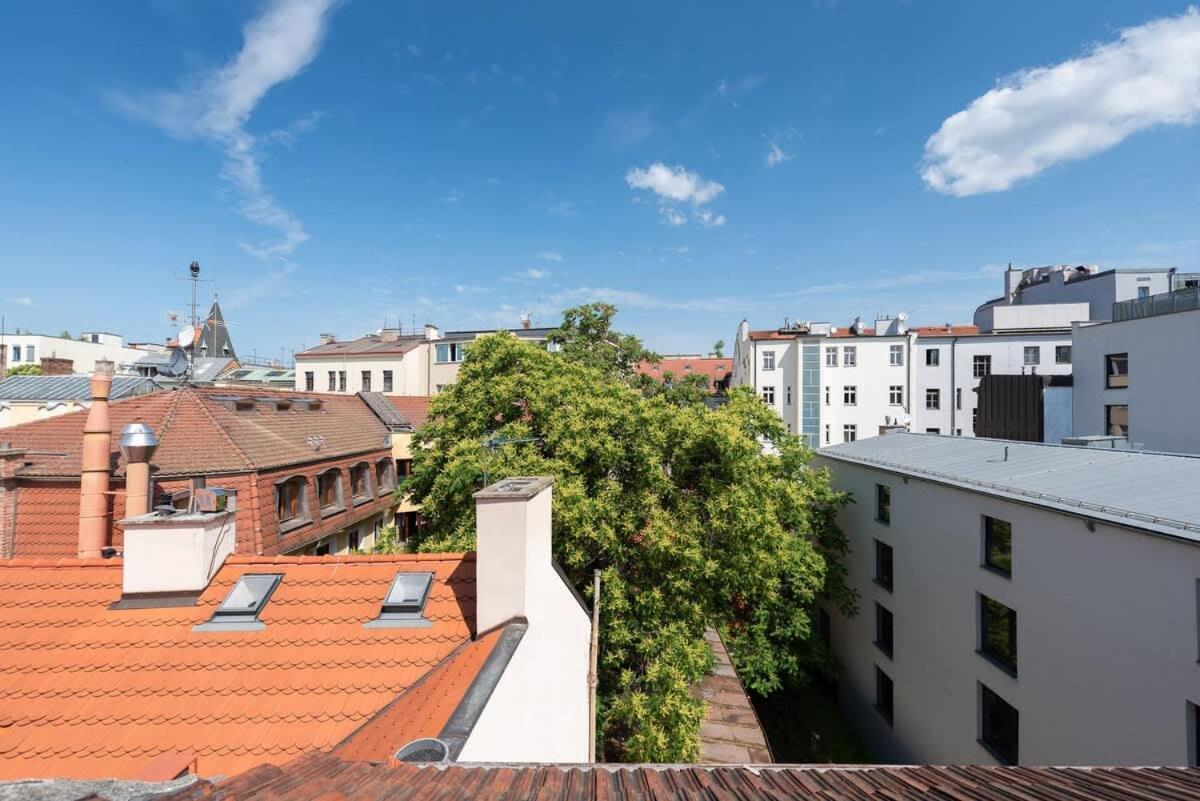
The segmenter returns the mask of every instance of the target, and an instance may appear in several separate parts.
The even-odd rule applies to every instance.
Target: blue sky
[[[186,309],[186,265],[197,258],[205,271],[202,298],[218,292],[238,348],[268,356],[315,343],[320,330],[350,337],[398,319],[456,329],[516,325],[523,310],[552,326],[561,307],[593,299],[609,299],[621,308],[620,324],[663,352],[703,352],[746,317],[761,328],[792,318],[848,322],[853,316],[907,310],[916,322],[968,321],[976,304],[998,294],[1003,263],[1200,266],[1200,16],[1180,2],[963,2],[824,0],[745,7],[727,3],[628,3],[408,4],[282,0],[263,3],[150,1],[113,4],[46,2],[8,9],[0,38],[0,306],[8,325],[52,332],[100,327],[155,341],[172,332],[165,314]]]

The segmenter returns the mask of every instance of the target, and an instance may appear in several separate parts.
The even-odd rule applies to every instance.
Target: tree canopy
[[[565,358],[576,363],[593,367],[613,376],[627,379],[633,376],[637,365],[643,361],[659,362],[658,355],[646,349],[636,336],[615,331],[611,325],[617,311],[616,307],[607,303],[591,303],[564,311],[562,324],[547,337],[547,341],[558,348]]]
[[[42,370],[40,364],[28,363],[15,366],[8,369],[6,375],[9,376],[37,376],[42,374]]]
[[[598,749],[608,760],[662,762],[695,760],[704,705],[689,692],[710,667],[711,655],[702,635],[709,624],[723,630],[743,682],[762,693],[828,665],[828,656],[812,629],[815,601],[825,595],[850,612],[856,600],[845,584],[842,561],[847,545],[833,518],[844,497],[830,489],[826,473],[809,466],[810,453],[749,390],[735,390],[718,410],[659,392],[644,394],[622,375],[643,349],[617,334],[617,360],[582,344],[593,335],[609,340],[611,312],[568,314],[557,354],[503,333],[478,339],[460,369],[457,381],[432,401],[430,422],[415,433],[414,473],[406,484],[427,522],[413,544],[423,551],[474,549],[474,493],[487,482],[514,475],[553,475],[553,554],[586,599],[593,568],[602,570]],[[774,444],[774,453],[764,453],[762,442]]]

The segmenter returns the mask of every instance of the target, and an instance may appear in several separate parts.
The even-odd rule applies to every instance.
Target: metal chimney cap
[[[123,430],[119,443],[121,452],[127,462],[148,462],[159,444],[157,437],[152,427],[144,423],[137,422],[128,424]]]

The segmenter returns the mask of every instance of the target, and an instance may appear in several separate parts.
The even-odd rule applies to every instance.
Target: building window
[[[876,602],[875,606],[876,614],[876,631],[874,644],[890,658],[893,654],[893,617],[892,612]]]
[[[772,351],[765,351],[762,355],[762,369],[765,371],[773,371],[775,368],[775,353]]]
[[[366,392],[372,391],[371,383],[372,383],[370,371],[362,371],[361,376],[361,391]]]
[[[1106,405],[1105,409],[1106,421],[1106,431],[1109,436],[1123,436],[1127,437],[1129,432],[1129,409],[1128,405]]]
[[[1015,676],[1017,672],[1017,616],[1016,611],[984,595],[980,595],[980,653],[1006,671]]]
[[[956,388],[955,393],[955,401],[956,409],[961,410],[962,408],[962,388]]]
[[[936,427],[929,427],[925,429],[925,433],[929,434],[940,435],[940,428]]]
[[[342,392],[346,392],[346,371],[338,371],[338,390]]]
[[[856,441],[857,429],[855,424],[845,424],[843,427],[843,442],[852,442]]]
[[[844,386],[843,391],[843,401],[844,405],[856,405],[857,395],[856,386]]]
[[[407,477],[412,475],[412,459],[401,459],[395,461],[397,477]]]
[[[1150,294],[1150,288],[1147,286],[1137,286],[1137,296],[1138,300],[1148,298]]]
[[[392,461],[388,459],[384,459],[377,462],[375,470],[377,491],[381,494],[395,489],[395,467]]]
[[[391,393],[393,390],[393,371],[389,370],[383,370],[383,379],[382,391],[385,393]]]
[[[370,499],[372,495],[372,490],[370,480],[370,469],[368,463],[361,463],[352,467],[350,471],[352,496],[353,500],[357,503]]]
[[[991,370],[991,355],[975,355],[973,358],[973,377],[977,378],[981,378],[990,374]]]
[[[875,670],[876,680],[876,693],[875,708],[887,723],[891,725],[894,719],[893,699],[894,688],[892,679],[877,666]]]
[[[31,345],[27,345],[25,349],[26,359],[24,359],[28,362],[35,362],[35,347]]]
[[[788,385],[785,390],[786,396],[786,404],[790,406],[792,403],[792,389],[790,385]]]
[[[974,408],[972,411],[972,432],[974,433],[977,426],[978,408]]]
[[[824,429],[824,440],[825,444],[830,444],[831,440],[831,424],[825,424]]]
[[[831,401],[831,396],[830,387],[826,385],[824,394],[825,400],[825,405],[830,405]]]
[[[341,471],[337,469],[332,469],[318,475],[317,481],[319,505],[323,514],[329,514],[343,509],[341,478]]]
[[[926,389],[925,405],[927,409],[934,410],[940,409],[940,389]]]
[[[306,482],[303,477],[296,477],[280,483],[275,487],[276,501],[276,519],[279,524],[298,523],[306,522],[308,518],[307,505],[305,494]]]
[[[931,348],[925,351],[926,363],[927,366],[938,366],[940,362],[940,351],[936,348]]]
[[[848,367],[852,367],[856,366],[856,346],[845,346],[843,349],[843,366]]]
[[[315,390],[315,374],[311,371],[305,371],[305,390],[310,392]]]
[[[21,362],[21,346],[17,345],[12,345],[12,362]]]
[[[352,553],[359,551],[360,541],[360,532],[357,528],[349,532],[348,537],[348,550]]]
[[[768,404],[773,405],[775,401],[775,388],[772,386],[765,386],[761,388],[761,396],[763,401]]]
[[[890,592],[893,590],[893,550],[891,546],[876,540],[875,545],[875,583],[882,587]]]
[[[1072,346],[1068,345],[1060,345],[1055,347],[1055,358],[1056,364],[1071,364],[1072,358]]]
[[[1024,360],[1024,366],[1036,366],[1040,364],[1040,346],[1025,346],[1023,350]]]
[[[832,347],[825,350],[825,365],[828,367],[837,367],[838,361],[837,351],[836,347]]]
[[[1018,711],[987,687],[980,683],[980,741],[1001,763],[1014,765],[1018,763],[1018,740],[1019,718]]]
[[[331,554],[331,548],[330,541],[326,539],[317,543],[314,554],[317,556],[326,556]]]
[[[903,385],[891,385],[889,389],[889,401],[890,405],[897,406],[903,405]]]
[[[1106,355],[1105,359],[1106,371],[1106,388],[1123,388],[1129,386],[1128,365],[1128,353],[1123,353]]]
[[[336,371],[328,371],[328,392],[336,391]]]
[[[1200,767],[1200,707],[1196,704],[1188,703],[1189,726],[1191,730],[1191,745],[1189,757],[1189,767]]]
[[[467,347],[465,343],[443,343],[436,346],[436,361],[439,363],[458,363],[464,360]]]
[[[984,528],[984,566],[1011,578],[1012,572],[1012,528],[1010,522],[984,516],[983,520]]]
[[[904,360],[903,345],[889,345],[889,366],[903,366]]]
[[[876,483],[876,510],[875,519],[879,522],[886,524],[890,524],[890,486]]]

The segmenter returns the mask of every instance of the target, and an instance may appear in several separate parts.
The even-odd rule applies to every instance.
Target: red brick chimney
[[[73,360],[59,357],[41,357],[41,375],[73,375]]]
[[[78,553],[81,558],[100,557],[104,548],[108,547],[110,530],[109,511],[109,496],[111,445],[111,426],[108,401],[113,377],[114,365],[112,361],[97,360],[91,380],[92,401],[84,429],[80,481],[80,511]]]
[[[24,464],[25,450],[11,448],[10,442],[0,442],[0,559],[12,558],[15,547],[15,531],[16,513],[20,488],[15,472]]]

